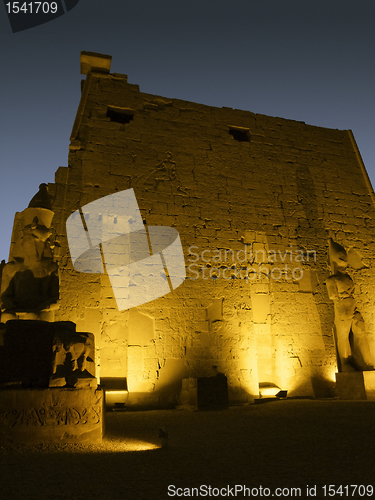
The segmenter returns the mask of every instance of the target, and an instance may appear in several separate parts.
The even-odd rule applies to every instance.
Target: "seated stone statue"
[[[22,228],[22,233],[18,235],[12,249],[10,262],[3,267],[1,283],[1,321],[4,323],[10,319],[38,319],[53,321],[59,295],[59,282],[57,274],[57,265],[53,258],[52,250],[53,246],[50,240],[52,233],[50,229],[53,216],[46,185],[42,184],[39,191],[30,202],[29,207],[22,212],[23,219]]]

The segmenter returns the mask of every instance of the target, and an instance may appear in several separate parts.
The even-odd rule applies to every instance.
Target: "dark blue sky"
[[[76,7],[56,20],[22,32],[12,33],[4,8],[0,6],[1,99],[0,104],[0,204],[1,222],[0,259],[7,259],[14,213],[25,209],[41,182],[53,182],[56,168],[67,165],[69,138],[80,97],[80,74],[79,57],[82,50],[99,52],[113,55],[111,72],[128,73],[129,82],[139,84],[141,91],[218,106],[226,106],[269,115],[304,121],[309,124],[340,129],[352,129],[371,179],[375,185],[375,66],[375,2],[371,0],[191,0],[183,2],[179,0],[80,0]]]

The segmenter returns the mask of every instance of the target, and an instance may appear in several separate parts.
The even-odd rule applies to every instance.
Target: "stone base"
[[[348,372],[336,373],[336,393],[339,398],[345,400],[366,400],[375,401],[375,371],[365,371],[363,372]]]
[[[182,389],[180,395],[178,408],[183,409],[216,410],[228,409],[228,397],[227,380],[226,376],[220,374],[212,377],[205,377],[182,379]]]
[[[50,389],[8,389],[0,390],[0,445],[12,444],[85,443],[101,443],[104,428],[103,421],[104,417],[103,406],[104,402],[103,391],[99,389],[54,388]]]

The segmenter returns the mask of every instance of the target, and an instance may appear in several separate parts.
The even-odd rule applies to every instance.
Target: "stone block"
[[[222,374],[219,374],[214,377],[200,377],[198,380],[197,393],[198,409],[203,410],[211,410],[228,409],[228,398],[227,377]]]
[[[364,383],[366,394],[366,399],[368,400],[375,401],[375,371],[365,371],[361,373],[363,373]]]
[[[336,373],[336,391],[339,398],[345,400],[366,400],[375,401],[375,371],[365,371],[363,372],[348,372]]]
[[[131,308],[129,315],[129,331],[128,344],[131,345],[145,346],[151,343],[155,336],[155,322],[153,318],[147,315],[143,314],[134,308]]]
[[[102,439],[104,426],[103,400],[103,391],[98,389],[86,389],[55,388],[51,389],[6,389],[0,390],[0,445],[20,443],[24,444],[53,443],[100,443]]]
[[[182,389],[179,398],[179,408],[188,408],[202,410],[220,410],[228,408],[228,396],[227,377],[220,373],[218,375],[210,377],[204,377],[183,379],[182,384]]]
[[[251,292],[251,297],[253,308],[253,315],[254,323],[266,323],[267,319],[271,312],[270,309],[270,296],[265,294],[259,294]]]
[[[190,378],[182,379],[182,388],[180,393],[178,402],[179,406],[178,407],[182,409],[193,409],[197,408],[197,378]]]
[[[98,71],[105,73],[109,73],[111,65],[112,56],[106,55],[101,54],[92,52],[82,51],[80,60],[81,66],[81,74],[87,75],[91,70]]]

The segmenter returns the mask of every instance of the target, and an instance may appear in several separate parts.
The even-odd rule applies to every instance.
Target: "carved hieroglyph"
[[[91,388],[77,390],[69,388],[48,389],[49,388],[4,390],[1,395],[0,420],[0,444],[13,447],[16,443],[25,444],[53,443],[57,444],[68,443],[80,443],[84,444],[101,443],[103,432],[103,390]]]
[[[374,369],[366,336],[365,323],[361,314],[354,296],[354,283],[352,279],[346,271],[349,264],[349,259],[348,254],[342,246],[330,239],[329,242],[329,263],[332,273],[326,281],[329,297],[334,302],[335,314],[335,332],[338,361],[338,367],[340,372],[357,370],[362,371]]]

